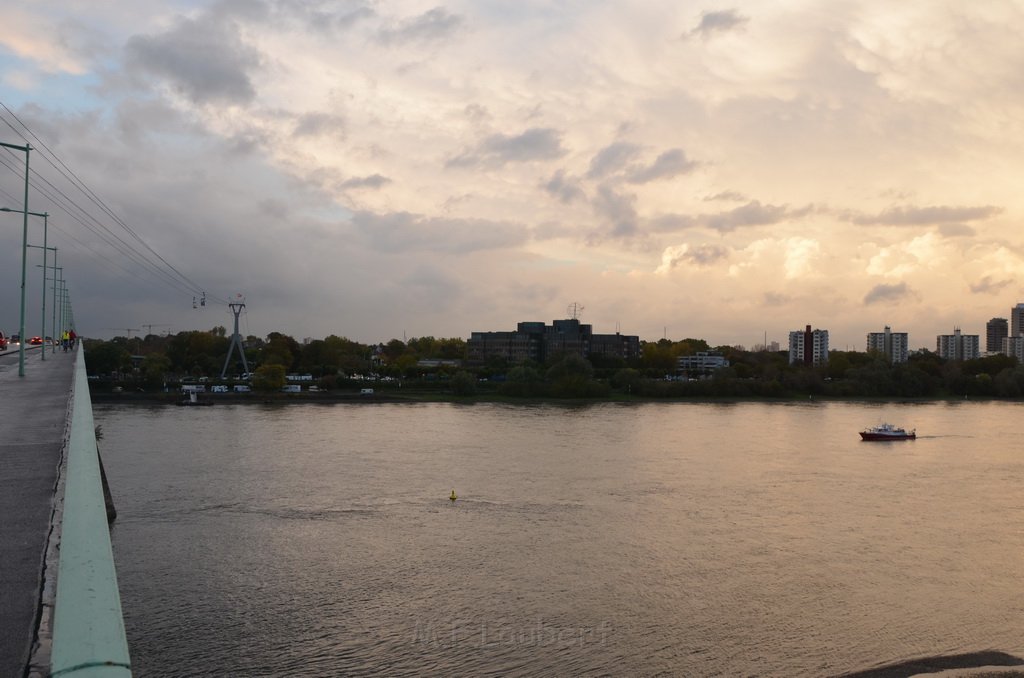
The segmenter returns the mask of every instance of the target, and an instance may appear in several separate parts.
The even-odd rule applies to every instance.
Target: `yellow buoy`
[[[455,492],[454,489],[451,492],[449,499],[453,502],[456,501],[457,497]]]

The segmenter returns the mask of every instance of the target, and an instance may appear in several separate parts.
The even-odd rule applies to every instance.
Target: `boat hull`
[[[875,433],[864,431],[859,433],[863,441],[887,441],[910,440],[916,439],[916,433],[894,434]]]

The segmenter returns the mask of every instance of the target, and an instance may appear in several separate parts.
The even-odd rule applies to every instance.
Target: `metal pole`
[[[54,272],[53,276],[51,280],[53,284],[52,325],[54,335],[51,344],[51,354],[55,354],[56,348],[56,341],[60,335],[56,332],[57,302],[56,273],[57,269],[58,248],[54,247],[54,264],[53,268]]]
[[[19,329],[19,377],[24,377],[25,313],[26,262],[27,258],[28,197],[29,193],[29,159],[31,147],[29,144],[21,146],[0,142],[0,146],[25,151],[25,186],[24,190],[23,217],[22,263],[21,276],[20,312]]]
[[[46,288],[47,249],[48,213],[43,213],[44,223],[44,236],[43,253],[44,257],[43,270],[42,302],[41,325],[43,342],[41,353],[41,361],[45,361],[46,349],[45,319],[46,301]]]

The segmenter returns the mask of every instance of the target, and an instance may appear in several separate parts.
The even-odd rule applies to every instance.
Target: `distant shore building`
[[[789,336],[789,364],[820,365],[828,364],[828,330],[816,329],[812,331],[811,325],[807,325],[804,331],[790,331]]]
[[[531,360],[542,364],[550,357],[560,354],[575,354],[587,358],[599,355],[611,356],[628,360],[640,356],[640,341],[637,335],[607,334],[594,334],[591,325],[573,319],[553,320],[551,326],[541,322],[519,322],[515,331],[472,332],[467,344],[467,361],[472,364],[485,364],[489,358],[502,358],[513,364]]]
[[[718,369],[729,366],[729,360],[723,356],[720,352],[714,351],[704,351],[688,356],[680,356],[677,360],[677,372],[682,376],[689,378],[694,378],[707,375]]]
[[[986,338],[985,351],[990,354],[995,353],[1000,353],[1003,349],[1003,340],[1009,336],[1009,326],[1006,318],[992,318],[986,324]]]
[[[1024,363],[1024,335],[1009,337],[1003,337],[1002,342],[1001,353],[1005,355],[1017,358],[1019,362]]]
[[[1024,334],[1024,303],[1019,303],[1011,309],[1010,322],[1010,329],[1009,336],[1019,336]]]
[[[952,335],[938,335],[936,351],[940,358],[951,360],[968,360],[980,358],[980,335],[962,335],[960,328],[956,327]]]
[[[867,352],[876,351],[886,356],[894,364],[907,362],[909,351],[908,333],[893,333],[888,325],[883,332],[872,332],[867,335]]]

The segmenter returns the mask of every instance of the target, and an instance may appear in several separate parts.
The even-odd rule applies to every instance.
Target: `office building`
[[[1024,334],[1024,303],[1019,303],[1011,309],[1010,326],[1009,336],[1019,336]]]
[[[1003,348],[1003,339],[1009,336],[1009,326],[1006,318],[993,318],[986,323],[986,334],[985,351],[989,354],[1002,352]]]
[[[720,368],[729,366],[729,360],[723,356],[720,352],[712,351],[704,351],[688,356],[680,356],[677,360],[677,370],[681,375],[692,378],[709,374],[715,370]]]
[[[640,352],[640,341],[637,335],[607,334],[594,334],[591,325],[582,323],[577,319],[553,320],[551,326],[541,322],[519,322],[515,331],[473,332],[467,344],[467,357],[470,364],[483,364],[492,358],[501,358],[512,364],[528,360],[543,363],[551,357],[561,354],[575,354],[587,358],[600,355],[625,359],[639,358]]]

